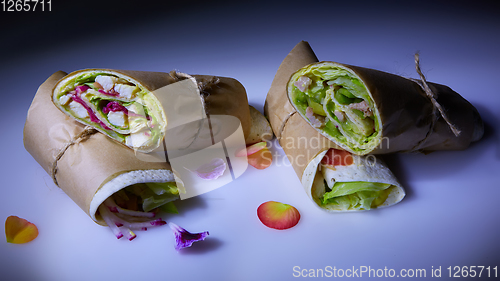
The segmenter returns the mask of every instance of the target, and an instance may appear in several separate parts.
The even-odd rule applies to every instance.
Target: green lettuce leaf
[[[146,183],[147,186],[157,195],[161,195],[170,193],[171,194],[179,194],[179,192],[175,182],[167,182],[163,183]]]
[[[140,194],[143,199],[143,211],[147,212],[164,205],[179,198],[179,192],[177,187],[174,182],[166,182],[164,183],[146,183],[146,185],[149,188]]]
[[[156,208],[161,207],[179,198],[179,192],[175,182],[166,182],[164,183],[156,183],[136,184],[126,187],[127,191],[141,197],[142,201],[142,207],[145,212],[148,212]],[[175,206],[170,205],[165,207],[164,211],[171,212],[175,212],[176,210]]]
[[[371,209],[372,205],[378,206],[384,202],[388,195],[388,188],[392,185],[388,184],[369,182],[336,182],[331,191],[327,192],[323,195],[322,202],[324,205],[329,204],[334,204],[339,206],[341,210],[356,209],[362,209],[367,210]]]
[[[293,76],[295,80],[303,75],[308,77],[313,80],[310,87],[303,93],[295,87],[292,90],[291,97],[298,110],[304,115],[307,107],[311,107],[315,114],[328,117],[326,121],[330,119],[336,123],[339,129],[335,129],[327,124],[319,129],[340,143],[344,144],[350,148],[353,152],[361,152],[375,147],[380,141],[379,123],[377,116],[367,116],[361,111],[350,107],[349,105],[366,101],[370,108],[374,107],[373,101],[369,95],[367,89],[361,80],[353,73],[340,67],[333,67],[330,65],[323,65],[319,64],[303,68]],[[333,113],[337,110],[343,112],[346,116],[345,120],[340,121]],[[319,108],[326,103],[322,110]]]
[[[175,194],[167,193],[166,194],[160,195],[153,195],[149,197],[143,199],[143,209],[146,213],[154,209],[166,204],[179,198],[179,196]]]
[[[179,214],[177,213],[179,213],[174,203],[171,201],[159,207],[161,210],[167,213]]]

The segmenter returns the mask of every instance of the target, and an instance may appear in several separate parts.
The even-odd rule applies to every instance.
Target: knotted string
[[[57,154],[53,163],[52,166],[50,173],[53,180],[58,187],[58,183],[56,178],[57,168],[57,164],[64,154],[69,147],[75,144],[77,144],[90,138],[93,134],[97,133],[97,130],[93,128],[90,126],[86,126],[82,132],[74,137],[71,141],[67,142],[60,150],[58,154]]]
[[[198,87],[200,93],[200,97],[202,102],[203,107],[206,112],[207,108],[206,99],[210,94],[209,90],[213,87],[217,85],[220,81],[219,77],[213,76],[208,80],[206,81],[196,81],[196,79],[190,75],[172,70],[169,74],[175,81],[179,81],[187,79],[192,79]]]
[[[436,96],[429,87],[426,80],[424,75],[421,70],[420,67],[419,53],[417,52],[415,55],[415,64],[416,70],[420,77],[422,81],[419,81],[412,79],[411,80],[417,83],[424,91],[433,104],[433,114],[434,118],[430,130],[431,133],[433,129],[435,122],[437,118],[436,110],[438,110],[441,115],[446,122],[453,133],[457,138],[461,132],[449,119],[446,113],[440,104],[436,101]]]

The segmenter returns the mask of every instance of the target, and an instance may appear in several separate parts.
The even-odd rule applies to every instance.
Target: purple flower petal
[[[174,249],[179,250],[183,248],[189,247],[195,242],[204,240],[209,234],[209,232],[207,231],[200,233],[191,233],[186,230],[183,228],[173,223],[169,222],[168,224],[173,231],[176,241],[176,245]]]
[[[215,158],[210,162],[201,166],[193,172],[195,172],[199,177],[203,179],[210,180],[216,179],[222,175],[223,175],[226,169],[226,164],[223,159],[219,158]]]

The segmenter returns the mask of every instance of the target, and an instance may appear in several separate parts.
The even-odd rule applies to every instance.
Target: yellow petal
[[[6,220],[5,224],[5,228],[6,238],[8,243],[21,244],[29,242],[35,239],[38,235],[38,230],[36,226],[32,223],[24,219],[20,218],[16,216],[9,216]]]

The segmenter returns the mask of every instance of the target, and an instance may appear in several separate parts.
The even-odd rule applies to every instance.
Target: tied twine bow
[[[460,136],[461,131],[453,124],[452,124],[443,108],[437,101],[436,96],[429,87],[425,78],[425,77],[420,68],[420,64],[419,53],[417,52],[414,57],[415,57],[415,64],[416,70],[422,80],[420,81],[413,79],[409,79],[415,82],[423,89],[427,96],[433,104],[433,114],[434,118],[430,129],[429,134],[432,132],[435,122],[437,118],[436,110],[438,111],[448,125],[449,127],[456,137]]]
[[[169,74],[176,82],[187,79],[191,79],[197,86],[199,91],[202,107],[207,118],[210,130],[211,137],[212,141],[212,144],[215,144],[210,120],[210,116],[207,111],[208,111],[206,99],[210,94],[209,90],[213,87],[217,85],[220,81],[219,77],[213,76],[209,79],[205,81],[201,80],[196,82],[196,79],[190,75],[172,70]],[[187,144],[184,148],[185,149],[189,148],[196,140],[199,136],[202,130],[204,120],[203,118],[199,120],[199,124],[198,129],[196,133],[191,142],[191,143]],[[165,143],[165,139],[163,142],[165,152],[167,151]]]
[[[205,81],[196,81],[196,79],[190,75],[172,70],[169,74],[176,82],[179,81],[187,79],[191,79],[197,86],[199,90],[202,103],[204,109],[207,110],[206,98],[210,95],[209,90],[213,87],[217,85],[220,81],[219,77],[213,76],[209,79]]]

